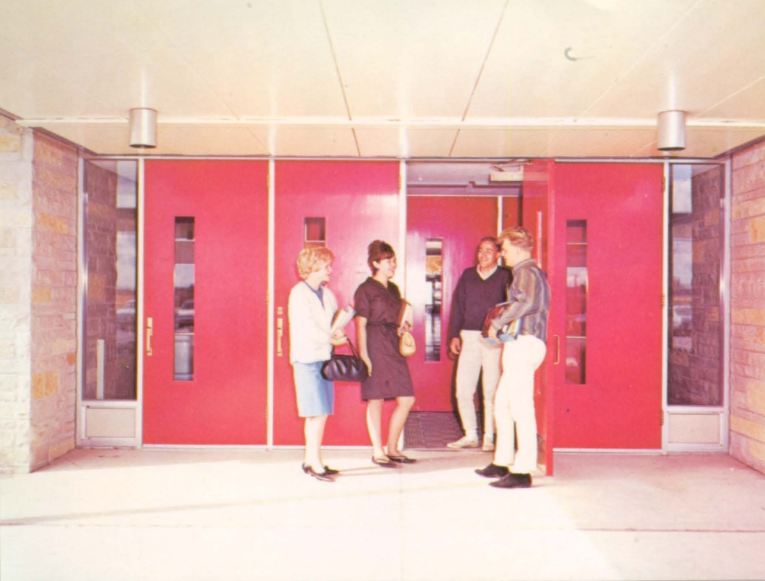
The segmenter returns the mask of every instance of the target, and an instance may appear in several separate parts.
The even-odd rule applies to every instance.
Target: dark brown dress
[[[387,287],[370,277],[356,289],[354,298],[356,314],[367,319],[367,348],[369,357],[372,363],[372,375],[361,384],[362,400],[367,401],[371,399],[392,399],[397,397],[414,395],[413,386],[406,359],[399,353],[398,319],[402,301],[399,289],[395,284],[389,281]]]

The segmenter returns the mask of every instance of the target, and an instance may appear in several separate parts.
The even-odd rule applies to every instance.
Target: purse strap
[[[360,359],[360,357],[352,341],[351,341],[349,337],[347,343],[349,345],[352,353],[355,358]],[[334,346],[333,346],[332,351],[333,355],[335,352],[336,347]]]

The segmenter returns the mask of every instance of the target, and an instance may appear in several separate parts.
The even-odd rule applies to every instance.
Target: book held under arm
[[[340,309],[336,312],[331,328],[330,332],[333,333],[338,330],[344,329],[347,324],[352,320],[355,315],[356,311],[349,305],[348,305],[342,309]]]

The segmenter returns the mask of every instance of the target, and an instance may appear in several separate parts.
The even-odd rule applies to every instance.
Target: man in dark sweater
[[[505,301],[507,290],[511,282],[511,274],[509,270],[498,266],[499,252],[494,238],[486,237],[481,240],[477,253],[477,266],[468,268],[462,273],[453,296],[452,315],[450,322],[450,351],[459,356],[456,381],[456,394],[459,411],[465,435],[457,441],[446,444],[451,449],[474,448],[479,446],[474,399],[479,375],[483,370],[484,426],[483,451],[494,451],[494,396],[500,376],[501,345],[492,345],[481,337],[481,327],[488,310],[497,304]]]

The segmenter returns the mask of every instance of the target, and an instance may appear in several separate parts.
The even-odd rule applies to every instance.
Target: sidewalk
[[[724,455],[556,455],[556,477],[535,479],[533,489],[503,490],[492,488],[472,471],[489,463],[492,455],[479,452],[410,451],[420,462],[395,470],[371,465],[369,450],[327,450],[324,461],[343,472],[336,483],[321,483],[303,474],[299,450],[75,450],[38,473],[0,478],[0,578],[5,581],[227,580],[231,579],[322,580],[667,579],[765,579],[765,476]]]

